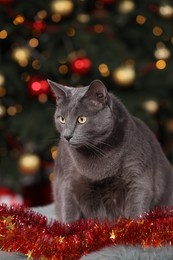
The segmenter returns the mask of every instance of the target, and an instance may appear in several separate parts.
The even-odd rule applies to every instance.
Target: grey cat
[[[153,134],[143,122],[130,114],[120,100],[115,96],[107,91],[107,89],[101,81],[95,80],[88,86],[77,88],[63,86],[54,82],[49,80],[49,83],[56,96],[56,100],[55,125],[60,134],[60,140],[58,150],[58,154],[55,164],[55,178],[53,184],[53,191],[56,207],[57,220],[66,223],[78,220],[82,218],[96,218],[102,221],[107,219],[113,222],[116,217],[121,216],[129,218],[135,218],[141,215],[145,212],[153,209],[157,206],[169,206],[173,205],[173,171],[160,146]]]

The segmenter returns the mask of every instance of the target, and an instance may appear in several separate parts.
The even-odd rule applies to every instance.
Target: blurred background
[[[52,201],[51,188],[51,182],[53,178],[53,163],[58,151],[58,135],[55,130],[53,119],[53,115],[55,107],[55,101],[47,83],[47,78],[65,85],[76,86],[88,85],[93,79],[100,79],[105,83],[109,90],[116,94],[124,103],[131,113],[141,118],[152,130],[160,142],[166,155],[172,164],[173,158],[172,146],[173,142],[173,5],[173,0],[98,0],[94,1],[84,0],[32,0],[28,1],[18,0],[0,0],[0,203],[5,202],[9,204],[22,203],[28,206],[44,205]]]

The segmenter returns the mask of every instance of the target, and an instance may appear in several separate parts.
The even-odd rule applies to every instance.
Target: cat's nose
[[[64,137],[67,141],[71,141],[70,140],[72,137],[72,135],[64,135]]]

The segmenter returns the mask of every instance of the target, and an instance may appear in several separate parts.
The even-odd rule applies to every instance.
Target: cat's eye
[[[77,121],[79,122],[77,123],[84,124],[86,122],[87,118],[84,116],[80,116],[81,117],[78,117]]]
[[[63,116],[59,116],[58,118],[61,123],[64,124],[65,122],[65,118]]]

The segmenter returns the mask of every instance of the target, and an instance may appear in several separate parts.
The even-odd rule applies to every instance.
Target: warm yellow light
[[[0,86],[3,86],[5,82],[5,78],[3,74],[0,74]]]
[[[146,17],[145,17],[142,15],[138,15],[136,18],[136,22],[139,24],[144,24],[146,21]]]
[[[165,69],[166,65],[166,64],[165,60],[158,60],[155,65],[156,65],[156,68],[160,70]]]
[[[96,24],[94,27],[95,32],[98,33],[102,33],[104,29],[103,25],[100,24]]]
[[[41,64],[39,60],[35,60],[32,62],[32,66],[35,70],[39,70],[41,66]]]
[[[19,61],[23,61],[28,60],[29,56],[30,56],[30,52],[28,48],[24,47],[18,47],[13,50],[13,54],[12,54],[14,59],[19,62]]]
[[[56,23],[60,22],[61,18],[61,15],[57,14],[52,14],[52,18],[51,16],[53,22],[57,22]]]
[[[77,20],[82,23],[86,23],[90,21],[90,16],[88,14],[82,13],[77,15]]]
[[[135,4],[133,0],[121,0],[119,4],[118,9],[120,13],[125,14],[132,12],[135,8]]]
[[[157,26],[154,26],[153,30],[153,34],[156,36],[158,36],[162,35],[163,31],[161,27]]]
[[[50,172],[49,178],[50,182],[53,182],[54,180],[55,175],[53,171],[51,174]]]
[[[57,155],[57,151],[58,147],[57,146],[53,146],[51,149],[52,158],[55,159]]]
[[[159,11],[160,15],[164,17],[164,18],[168,18],[168,19],[173,17],[173,6],[167,4],[163,4],[165,5],[160,6]]]
[[[73,37],[76,33],[76,32],[75,28],[71,27],[69,27],[67,31],[67,35],[70,37]]]
[[[63,74],[64,75],[68,73],[69,69],[67,65],[60,65],[59,69],[58,69],[60,74]]]
[[[5,115],[6,111],[5,107],[1,105],[0,106],[0,118],[1,118]]]
[[[156,49],[154,53],[155,57],[160,60],[161,58],[161,60],[164,59],[164,60],[169,58],[171,54],[169,50],[169,48],[168,50],[164,43],[160,42],[158,42],[156,46]]]
[[[136,77],[136,74],[134,66],[128,65],[123,65],[117,68],[113,71],[113,78],[116,83],[121,86],[127,87],[133,83]]]
[[[68,15],[72,12],[74,8],[74,4],[72,0],[54,0],[53,2],[52,0],[51,7],[52,11],[55,13],[57,13],[63,16],[67,16]]]
[[[159,105],[157,101],[153,100],[147,100],[149,101],[145,101],[143,105],[145,110],[146,110],[150,113],[153,114],[157,112],[159,108]]]
[[[34,38],[33,38],[29,40],[29,45],[34,48],[38,46],[39,44],[39,43],[38,39]]]
[[[45,19],[47,16],[47,11],[45,10],[40,10],[39,12],[38,10],[37,17],[40,19]]]
[[[100,64],[98,68],[100,73],[103,77],[108,77],[110,75],[110,71],[107,65],[105,64]]]
[[[11,116],[14,116],[17,112],[17,110],[15,106],[10,106],[7,110],[7,114]]]
[[[14,25],[18,25],[23,23],[25,19],[26,18],[22,15],[21,14],[17,15],[15,19],[13,21]]]
[[[2,30],[1,32],[0,30],[0,39],[5,39],[7,36],[8,35],[6,30]]]
[[[47,95],[45,94],[40,94],[38,97],[39,102],[42,103],[46,103],[48,99]]]
[[[4,87],[0,86],[0,97],[2,97],[6,95],[6,89]]]

